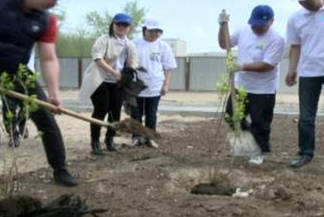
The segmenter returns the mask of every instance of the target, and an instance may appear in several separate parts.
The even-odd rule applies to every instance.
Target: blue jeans
[[[137,97],[137,102],[138,106],[136,107],[132,107],[131,112],[131,117],[136,120],[142,123],[142,119],[144,114],[145,116],[145,126],[151,129],[156,130],[157,116],[157,112],[160,99],[160,95],[155,97]],[[138,135],[133,135],[136,136]]]
[[[324,84],[324,76],[319,77],[299,77],[299,107],[300,111],[298,128],[299,134],[299,155],[307,155],[313,158],[315,147],[315,122],[317,111],[319,99],[323,82]]]

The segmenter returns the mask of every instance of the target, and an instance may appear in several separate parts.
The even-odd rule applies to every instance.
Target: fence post
[[[82,73],[83,71],[82,58],[78,57],[78,88],[80,88],[82,83]]]
[[[187,57],[185,59],[185,91],[189,91],[190,89],[190,59],[191,58]]]

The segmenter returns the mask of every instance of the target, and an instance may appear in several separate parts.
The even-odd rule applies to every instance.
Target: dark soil
[[[300,169],[291,169],[286,165],[297,154],[297,124],[289,117],[276,117],[273,122],[271,143],[273,152],[266,156],[265,162],[261,165],[250,165],[245,157],[235,158],[230,155],[229,146],[224,139],[228,128],[225,124],[220,126],[216,120],[211,119],[195,122],[185,122],[177,120],[167,120],[159,123],[162,139],[158,141],[160,148],[155,149],[144,146],[130,148],[125,146],[119,153],[109,152],[105,157],[94,157],[87,154],[89,150],[88,141],[84,141],[84,149],[74,150],[74,154],[81,156],[69,162],[69,169],[79,178],[80,186],[69,188],[56,185],[52,180],[51,169],[47,168],[22,174],[21,178],[22,190],[18,193],[40,198],[45,202],[51,200],[65,193],[74,193],[88,199],[88,203],[91,207],[104,208],[110,210],[103,216],[120,217],[166,217],[170,216],[179,217],[187,216],[198,217],[218,216],[227,217],[299,217],[324,216],[324,171],[323,156],[324,123],[322,119],[317,122],[317,145],[316,156],[311,163]],[[226,195],[201,195],[191,194],[192,188],[201,183],[210,183],[216,179],[226,186],[238,188],[243,192],[249,192],[247,196],[237,197]]]

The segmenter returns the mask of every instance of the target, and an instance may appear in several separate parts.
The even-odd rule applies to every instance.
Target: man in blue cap
[[[246,114],[250,116],[251,124],[244,118],[241,124],[243,130],[247,130],[251,132],[262,152],[265,153],[270,152],[270,132],[276,93],[278,88],[279,68],[279,64],[282,58],[285,44],[283,38],[275,31],[271,27],[274,20],[274,13],[271,7],[264,5],[259,5],[254,8],[248,23],[250,25],[235,32],[230,37],[230,47],[238,46],[238,61],[233,68],[233,72],[235,72],[235,88],[243,87],[248,93],[245,104]],[[226,49],[225,39],[226,38],[224,24],[229,21],[229,17],[226,13],[222,12],[219,17],[220,28],[219,31],[219,44],[221,48]],[[262,155],[251,158],[250,163],[262,164],[264,157]],[[232,115],[232,109],[231,100],[228,100],[226,111],[227,114]]]
[[[50,16],[46,11],[57,3],[57,0],[1,0],[0,7],[0,74],[6,72],[10,77],[14,77],[18,72],[20,64],[26,65],[30,58],[32,49],[36,42],[39,42],[39,53],[41,66],[48,92],[48,98],[37,83],[35,88],[27,87],[28,93],[36,95],[38,99],[47,100],[51,103],[59,107],[61,106],[61,101],[59,95],[58,79],[59,77],[59,66],[55,50],[55,40],[57,33],[56,17]],[[35,112],[31,113],[30,117],[37,127],[37,129],[43,133],[42,138],[46,153],[47,159],[54,171],[54,179],[59,183],[68,186],[78,185],[76,179],[70,175],[65,166],[65,150],[63,140],[58,126],[52,114],[44,108],[40,107]],[[18,81],[14,81],[14,90],[18,92],[25,93],[25,89]],[[20,104],[23,103],[13,98],[10,98]],[[29,69],[26,70],[32,73]]]
[[[313,158],[315,147],[315,122],[318,104],[322,86],[324,83],[324,45],[322,41],[324,37],[324,4],[323,0],[299,0],[300,5],[304,8],[292,15],[288,22],[287,29],[287,42],[290,46],[290,62],[288,72],[286,76],[286,85],[291,86],[296,85],[297,69],[298,66],[299,82],[299,109],[300,111],[298,127],[299,135],[299,152],[297,158],[290,162],[290,166],[294,168],[300,167],[310,162]]]

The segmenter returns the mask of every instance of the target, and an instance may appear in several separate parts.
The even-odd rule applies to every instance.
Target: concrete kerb
[[[221,105],[217,103],[219,99],[216,92],[193,92],[171,91],[165,96],[161,100],[159,108],[159,114],[166,115],[180,115],[185,117],[188,116],[213,117],[217,117],[222,110]],[[276,104],[274,112],[276,116],[289,117],[294,117],[299,115],[298,95],[294,94],[278,94],[276,98]],[[63,99],[64,107],[71,109],[78,112],[92,112],[92,105],[81,105],[78,101],[77,97],[78,89],[72,90],[67,90],[60,92]],[[324,117],[324,99],[320,99],[320,102],[318,108],[318,117]]]
[[[159,105],[159,114],[166,115],[179,115],[184,117],[189,116],[194,116],[211,118],[212,117],[217,117],[221,110],[218,106],[199,105]],[[300,111],[296,110],[292,110],[291,107],[299,108],[297,104],[293,106],[291,104],[287,105],[282,104],[275,107],[275,116],[280,117],[298,117]],[[80,105],[77,101],[73,100],[64,100],[63,103],[66,108],[73,110],[77,112],[92,112],[92,105]],[[319,119],[324,117],[324,112],[319,112],[318,115]]]

